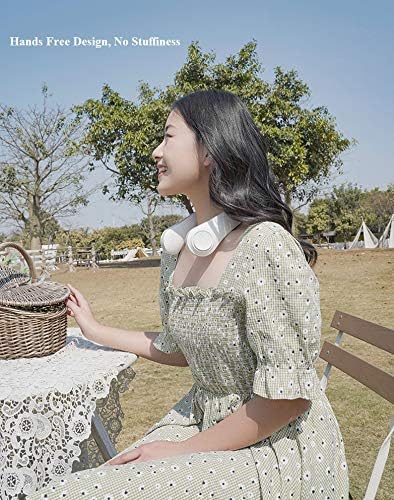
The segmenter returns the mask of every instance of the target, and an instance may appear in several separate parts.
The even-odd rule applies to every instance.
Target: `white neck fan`
[[[166,229],[161,235],[160,244],[164,251],[172,255],[178,255],[186,240],[187,246],[191,252],[197,256],[206,256],[211,254],[218,246],[223,239],[236,227],[242,223],[229,217],[226,213],[222,212],[204,223],[197,225],[196,216],[195,211],[183,220]]]

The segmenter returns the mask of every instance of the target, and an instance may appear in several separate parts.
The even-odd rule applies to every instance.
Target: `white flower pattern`
[[[59,498],[62,490],[66,499],[91,498],[98,493],[94,486],[101,485],[100,498],[119,498],[126,497],[142,499],[167,498],[178,500],[185,498],[244,499],[315,499],[348,500],[349,482],[343,439],[330,403],[320,385],[314,366],[319,354],[321,321],[318,280],[308,264],[298,241],[276,222],[260,222],[250,226],[245,232],[217,288],[173,287],[171,280],[178,257],[163,252],[160,277],[160,308],[163,330],[154,341],[155,347],[164,352],[184,352],[195,382],[189,392],[183,396],[167,414],[121,454],[143,443],[166,439],[176,441],[186,439],[212,426],[236,411],[251,398],[258,396],[271,399],[287,399],[304,398],[310,400],[309,410],[270,436],[248,447],[233,451],[200,452],[153,461],[106,468],[105,481],[100,479],[101,468],[81,472],[81,478],[91,474],[81,485],[73,474],[67,476],[67,484],[57,485],[54,493],[48,486],[27,499]]]

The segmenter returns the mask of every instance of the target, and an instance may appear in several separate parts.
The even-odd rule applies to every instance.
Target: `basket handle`
[[[0,245],[0,251],[8,247],[11,247],[17,250],[21,253],[25,260],[29,268],[30,274],[32,279],[32,283],[36,282],[38,278],[37,277],[37,273],[32,259],[25,249],[22,246],[15,242],[5,242],[1,244]]]

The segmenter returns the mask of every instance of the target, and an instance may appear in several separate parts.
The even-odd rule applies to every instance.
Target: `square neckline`
[[[177,255],[168,254],[174,257],[175,264],[169,276],[167,288],[169,288],[175,291],[181,293],[183,290],[185,293],[192,292],[210,293],[219,289],[224,289],[223,282],[232,265],[238,257],[240,251],[245,240],[246,234],[259,224],[267,221],[259,221],[259,222],[251,224],[246,228],[241,237],[233,254],[226,265],[216,286],[202,287],[197,285],[183,286],[175,286],[173,283],[173,278],[176,268],[176,267],[182,248]]]

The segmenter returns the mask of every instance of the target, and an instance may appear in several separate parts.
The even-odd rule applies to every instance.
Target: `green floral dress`
[[[180,441],[211,427],[237,410],[256,395],[274,399],[306,398],[311,401],[309,409],[293,421],[270,436],[248,447],[233,451],[199,452],[169,457],[165,459],[118,466],[102,466],[66,476],[63,481],[52,484],[28,498],[79,498],[116,499],[120,498],[157,499],[211,498],[222,499],[314,499],[347,500],[349,495],[348,471],[344,445],[339,426],[330,404],[320,384],[314,365],[319,355],[321,323],[319,281],[305,259],[300,243],[280,225],[273,222],[259,222],[247,228],[221,277],[217,287],[203,288],[196,286],[174,287],[173,280],[177,257],[163,252],[161,265],[160,302],[163,330],[154,341],[155,348],[167,353],[182,351],[187,360],[194,379],[193,387],[168,413],[120,455],[143,443],[163,439]]]

